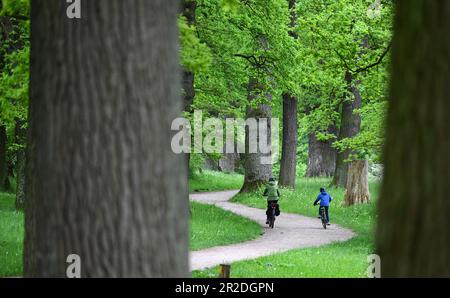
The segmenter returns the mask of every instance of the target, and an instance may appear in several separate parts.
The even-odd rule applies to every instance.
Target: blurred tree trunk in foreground
[[[429,1],[421,0],[398,0],[393,47],[393,68],[384,161],[385,165],[385,175],[379,203],[379,214],[377,238],[378,253],[381,258],[381,277],[450,277],[450,234],[449,229],[450,207],[450,119],[448,115],[450,108],[450,40],[449,36],[450,20],[450,1],[444,0]]]
[[[173,154],[171,148],[171,121],[181,115],[182,108],[180,71],[178,57],[177,0],[112,0],[82,1],[82,19],[70,19],[66,17],[67,2],[58,0],[34,0],[32,7],[32,38],[29,160],[26,193],[26,224],[24,271],[26,277],[65,277],[68,265],[66,261],[69,254],[78,254],[81,259],[81,277],[187,277],[189,273],[188,260],[188,195],[186,171],[183,156]]]

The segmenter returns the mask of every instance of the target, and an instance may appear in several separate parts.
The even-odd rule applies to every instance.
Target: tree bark
[[[5,188],[6,181],[8,178],[8,170],[7,149],[7,135],[6,128],[4,125],[0,125],[0,190],[4,190]]]
[[[266,183],[272,176],[272,164],[261,164],[261,158],[268,156],[260,151],[256,153],[249,153],[249,130],[246,126],[245,140],[246,146],[246,153],[242,155],[244,160],[243,162],[245,175],[244,176],[244,183],[240,191],[242,193],[251,192],[258,189],[258,188]],[[254,108],[250,106],[251,102],[258,97],[261,89],[257,80],[253,78],[249,80],[248,91],[248,96],[249,106],[246,112],[246,118],[255,118],[259,124],[259,120],[262,118],[271,118],[271,106],[264,104],[260,104]],[[271,130],[270,121],[267,121],[268,141],[271,142],[271,136],[270,134]],[[258,145],[260,141],[258,137]],[[267,95],[270,99],[270,95]]]
[[[308,166],[306,174],[306,177],[331,177],[334,175],[336,167],[336,158],[337,154],[336,149],[332,147],[333,140],[322,141],[318,140],[315,133],[311,133],[309,136],[308,159]],[[328,133],[336,135],[337,133],[337,129],[336,125],[329,126]]]
[[[219,159],[218,166],[219,171],[228,172],[235,172],[239,167],[239,154],[237,153],[226,153],[224,154],[223,154],[222,158]]]
[[[341,125],[339,135],[339,140],[356,136],[360,132],[361,118],[359,114],[354,113],[355,109],[360,109],[362,104],[362,99],[358,87],[358,82],[355,82],[353,76],[350,72],[347,72],[345,77],[347,84],[349,93],[353,95],[351,100],[345,100],[342,105],[341,120]],[[346,150],[342,151],[338,151],[336,159],[336,167],[332,183],[332,185],[337,186],[346,187],[347,183],[348,171],[349,164],[347,161],[352,153],[351,150]]]
[[[287,91],[282,94],[283,104],[283,128],[282,151],[280,164],[279,183],[280,185],[294,189],[296,180],[297,149],[298,137],[297,108],[297,99],[289,92]],[[295,28],[297,17],[295,10],[296,4],[296,0],[288,0],[288,7],[290,11],[290,29]],[[295,39],[297,39],[297,35],[294,30],[289,30],[289,35]]]
[[[282,154],[280,164],[279,185],[291,188],[295,188],[296,174],[296,168],[297,146],[298,135],[297,112],[297,99],[286,93],[283,96],[283,129]]]
[[[450,277],[450,234],[448,228],[448,220],[450,216],[450,124],[448,114],[450,106],[450,40],[447,35],[450,24],[450,1],[397,0],[392,53],[392,76],[384,155],[385,173],[379,203],[379,213],[377,237],[377,246],[381,261],[381,277]]]
[[[177,2],[173,0],[112,0],[82,1],[82,18],[78,20],[66,18],[67,3],[59,0],[34,0],[32,6],[30,130],[29,155],[27,170],[24,270],[26,277],[65,277],[67,268],[66,258],[72,253],[81,256],[81,277],[187,277],[189,272],[188,259],[188,191],[185,164],[181,155],[175,155],[171,149],[171,121],[181,115],[182,105],[178,53]]]
[[[349,206],[357,204],[368,203],[370,200],[370,196],[368,180],[368,160],[355,160],[350,163],[348,173],[348,177],[347,181],[346,192],[344,198],[344,205]]]
[[[25,183],[26,177],[25,179],[26,159],[26,149],[27,129],[23,127],[25,121],[16,120],[15,134],[16,138],[16,144],[23,146],[19,148],[16,153],[16,197],[15,206],[18,211],[24,209],[25,201]]]

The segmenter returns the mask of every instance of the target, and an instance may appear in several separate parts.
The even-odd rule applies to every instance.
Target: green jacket
[[[279,200],[280,194],[280,193],[276,184],[276,182],[272,181],[270,181],[267,185],[264,192],[263,196],[267,196],[267,200],[270,201],[275,200]]]

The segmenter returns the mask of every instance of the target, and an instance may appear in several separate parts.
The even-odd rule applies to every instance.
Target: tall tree
[[[347,70],[345,78],[350,97],[345,99],[342,104],[341,119],[341,123],[339,135],[339,140],[351,138],[355,136],[360,132],[361,122],[361,118],[359,114],[354,112],[362,107],[362,100],[361,95],[358,89],[358,86],[354,79],[354,74]],[[349,166],[348,160],[352,151],[348,149],[346,149],[337,153],[335,173],[334,175],[332,185],[346,187],[347,185],[348,170]]]
[[[288,90],[282,94],[283,108],[283,126],[282,147],[282,151],[280,165],[279,184],[286,187],[295,188],[296,175],[298,134],[297,111],[297,99]],[[297,39],[297,35],[294,30],[296,23],[296,0],[288,0],[288,6],[291,18],[289,35],[295,39]]]
[[[182,111],[180,72],[178,59],[177,1],[173,0],[103,0],[82,2],[82,19],[66,18],[67,3],[59,0],[34,0],[32,7],[32,38],[29,160],[26,193],[25,254],[24,258],[25,276],[52,277],[65,277],[67,255],[78,254],[81,259],[82,277],[186,277],[189,271],[188,262],[187,179],[182,156],[173,154],[170,147],[171,123]]]
[[[295,188],[297,159],[298,130],[297,115],[297,99],[288,93],[284,93],[282,98],[283,102],[283,124],[282,147],[282,151],[280,165],[279,184],[286,187]]]
[[[246,127],[245,136],[246,152],[243,156],[244,178],[244,183],[240,191],[243,192],[250,192],[254,191],[267,182],[272,175],[272,164],[261,162],[261,158],[267,158],[268,154],[263,153],[259,151],[256,153],[250,153],[250,137],[256,135],[256,132],[250,132],[250,127]],[[272,96],[269,94],[262,94],[264,89],[256,78],[252,78],[249,80],[248,91],[248,101],[249,101],[247,109],[246,118],[252,118],[256,119],[258,127],[261,118],[269,119],[271,116],[271,107],[267,104],[258,104],[254,107],[253,103],[261,96],[267,96],[270,101]],[[271,144],[271,130],[270,121],[267,121],[267,140],[263,140]],[[257,143],[261,142],[258,134]]]
[[[377,240],[378,253],[381,258],[381,269],[382,277],[450,277],[450,234],[448,230],[448,219],[450,215],[450,200],[448,196],[450,189],[450,123],[448,117],[448,111],[450,107],[450,40],[447,35],[450,24],[450,1],[400,0],[396,2],[395,28],[392,58],[392,77],[384,154],[385,172],[379,205]]]
[[[378,154],[378,149],[373,141],[378,134],[377,128],[381,125],[369,125],[368,121],[374,118],[382,118],[383,114],[378,113],[381,109],[381,104],[385,99],[385,84],[379,78],[386,80],[385,57],[389,50],[386,46],[390,39],[392,7],[391,2],[377,2],[370,6],[364,1],[339,0],[341,1],[326,0],[319,6],[315,0],[300,0],[299,12],[302,16],[299,20],[299,35],[306,52],[304,65],[308,65],[308,61],[312,62],[308,83],[303,84],[305,89],[304,98],[313,103],[319,104],[318,110],[329,110],[330,103],[329,96],[335,94],[332,105],[341,104],[341,115],[339,139],[332,144],[340,151],[336,161],[335,177],[333,184],[345,187],[347,183],[348,159],[350,153],[357,153],[366,157],[372,157]],[[377,109],[365,109],[369,105],[377,106]],[[316,117],[315,121],[320,123],[324,119]],[[363,119],[361,112],[364,108],[365,113]]]

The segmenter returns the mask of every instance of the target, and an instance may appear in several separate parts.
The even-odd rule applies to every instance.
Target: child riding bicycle
[[[317,198],[314,202],[314,206],[316,206],[319,202],[320,201],[319,215],[321,214],[320,209],[323,208],[324,208],[326,217],[327,225],[330,225],[329,213],[329,209],[330,203],[333,199],[325,190],[324,188],[320,188],[320,193]],[[321,218],[321,216],[317,217],[320,218]]]
[[[280,213],[278,202],[280,195],[280,193],[277,186],[276,181],[274,178],[270,178],[268,183],[262,196],[266,196],[268,205],[267,204],[267,209],[266,213],[267,217],[266,224],[270,223],[269,222],[269,215],[271,204],[274,203],[276,204],[276,215],[278,216]]]

